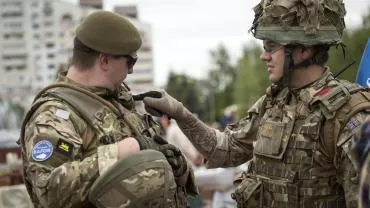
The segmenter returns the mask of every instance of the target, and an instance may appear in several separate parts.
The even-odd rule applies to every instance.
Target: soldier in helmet
[[[179,150],[166,142],[159,136],[159,125],[148,115],[142,115],[135,111],[133,97],[128,87],[122,83],[128,74],[132,73],[137,57],[136,53],[142,43],[138,30],[126,19],[114,13],[105,11],[97,11],[86,17],[76,30],[73,54],[70,66],[66,72],[60,74],[55,83],[46,87],[37,95],[31,108],[27,114],[23,124],[19,143],[22,149],[23,165],[25,184],[35,207],[143,207],[186,207],[186,193],[193,194],[197,193],[189,167]]]
[[[145,97],[144,102],[148,111],[153,115],[164,113],[175,119],[182,130],[207,160],[207,164],[209,168],[237,166],[250,160],[249,170],[236,181],[238,186],[232,196],[237,202],[239,207],[305,207],[309,208],[334,207],[357,207],[358,184],[359,184],[358,170],[352,150],[355,142],[353,135],[359,131],[360,124],[370,116],[370,94],[361,87],[346,81],[335,78],[327,65],[329,47],[340,44],[344,25],[345,8],[342,0],[315,1],[311,0],[263,0],[254,8],[255,18],[251,31],[256,38],[263,40],[264,49],[260,57],[266,64],[269,79],[271,83],[265,94],[249,109],[247,116],[236,123],[228,126],[223,132],[210,128],[198,119],[181,103],[162,91],[162,98]]]

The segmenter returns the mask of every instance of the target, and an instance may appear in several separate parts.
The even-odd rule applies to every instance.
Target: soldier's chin
[[[274,76],[271,75],[269,76],[269,80],[271,83],[275,83],[279,81],[279,79],[278,79]]]

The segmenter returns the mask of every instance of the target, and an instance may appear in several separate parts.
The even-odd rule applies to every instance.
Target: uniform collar
[[[323,74],[320,78],[313,82],[301,88],[293,90],[293,94],[294,92],[298,97],[301,100],[307,104],[311,102],[314,97],[321,96],[327,93],[329,89],[335,86],[336,86],[334,79],[335,81],[335,79],[333,75],[327,67],[325,71]]]
[[[294,96],[299,100],[303,101],[304,103],[309,104],[314,97],[320,95],[320,92],[325,94],[325,90],[328,86],[332,86],[336,85],[330,81],[335,79],[327,66],[326,69],[322,75],[316,80],[300,88],[290,89],[290,91],[287,87],[280,89],[275,90],[277,92],[274,92],[274,87],[276,88],[276,86],[272,85],[268,88],[268,92],[267,95],[269,96],[278,103],[286,103],[286,102],[289,98],[290,95]]]
[[[76,82],[66,76],[67,72],[62,72],[60,73],[59,73],[57,78],[56,81],[59,82],[75,86],[89,91],[102,97],[106,99],[112,98],[116,98],[121,99],[119,98],[124,98],[128,100],[130,99],[129,97],[133,98],[128,87],[124,85],[121,85],[121,87],[115,91],[113,91],[109,89],[104,87],[94,86],[86,86]]]

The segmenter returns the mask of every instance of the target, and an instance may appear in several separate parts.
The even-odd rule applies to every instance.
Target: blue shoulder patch
[[[53,151],[53,146],[49,141],[45,140],[40,140],[42,141],[37,142],[32,149],[32,156],[33,160],[38,161],[44,161],[48,159],[52,155]]]

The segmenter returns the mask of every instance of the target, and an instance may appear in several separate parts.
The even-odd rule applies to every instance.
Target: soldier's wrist
[[[139,146],[140,151],[141,150],[148,149],[148,142],[146,141],[144,136],[143,136],[139,138],[135,138]]]
[[[121,159],[129,155],[137,153],[140,149],[138,141],[134,138],[133,137],[129,137],[117,143],[117,158],[120,159]]]

